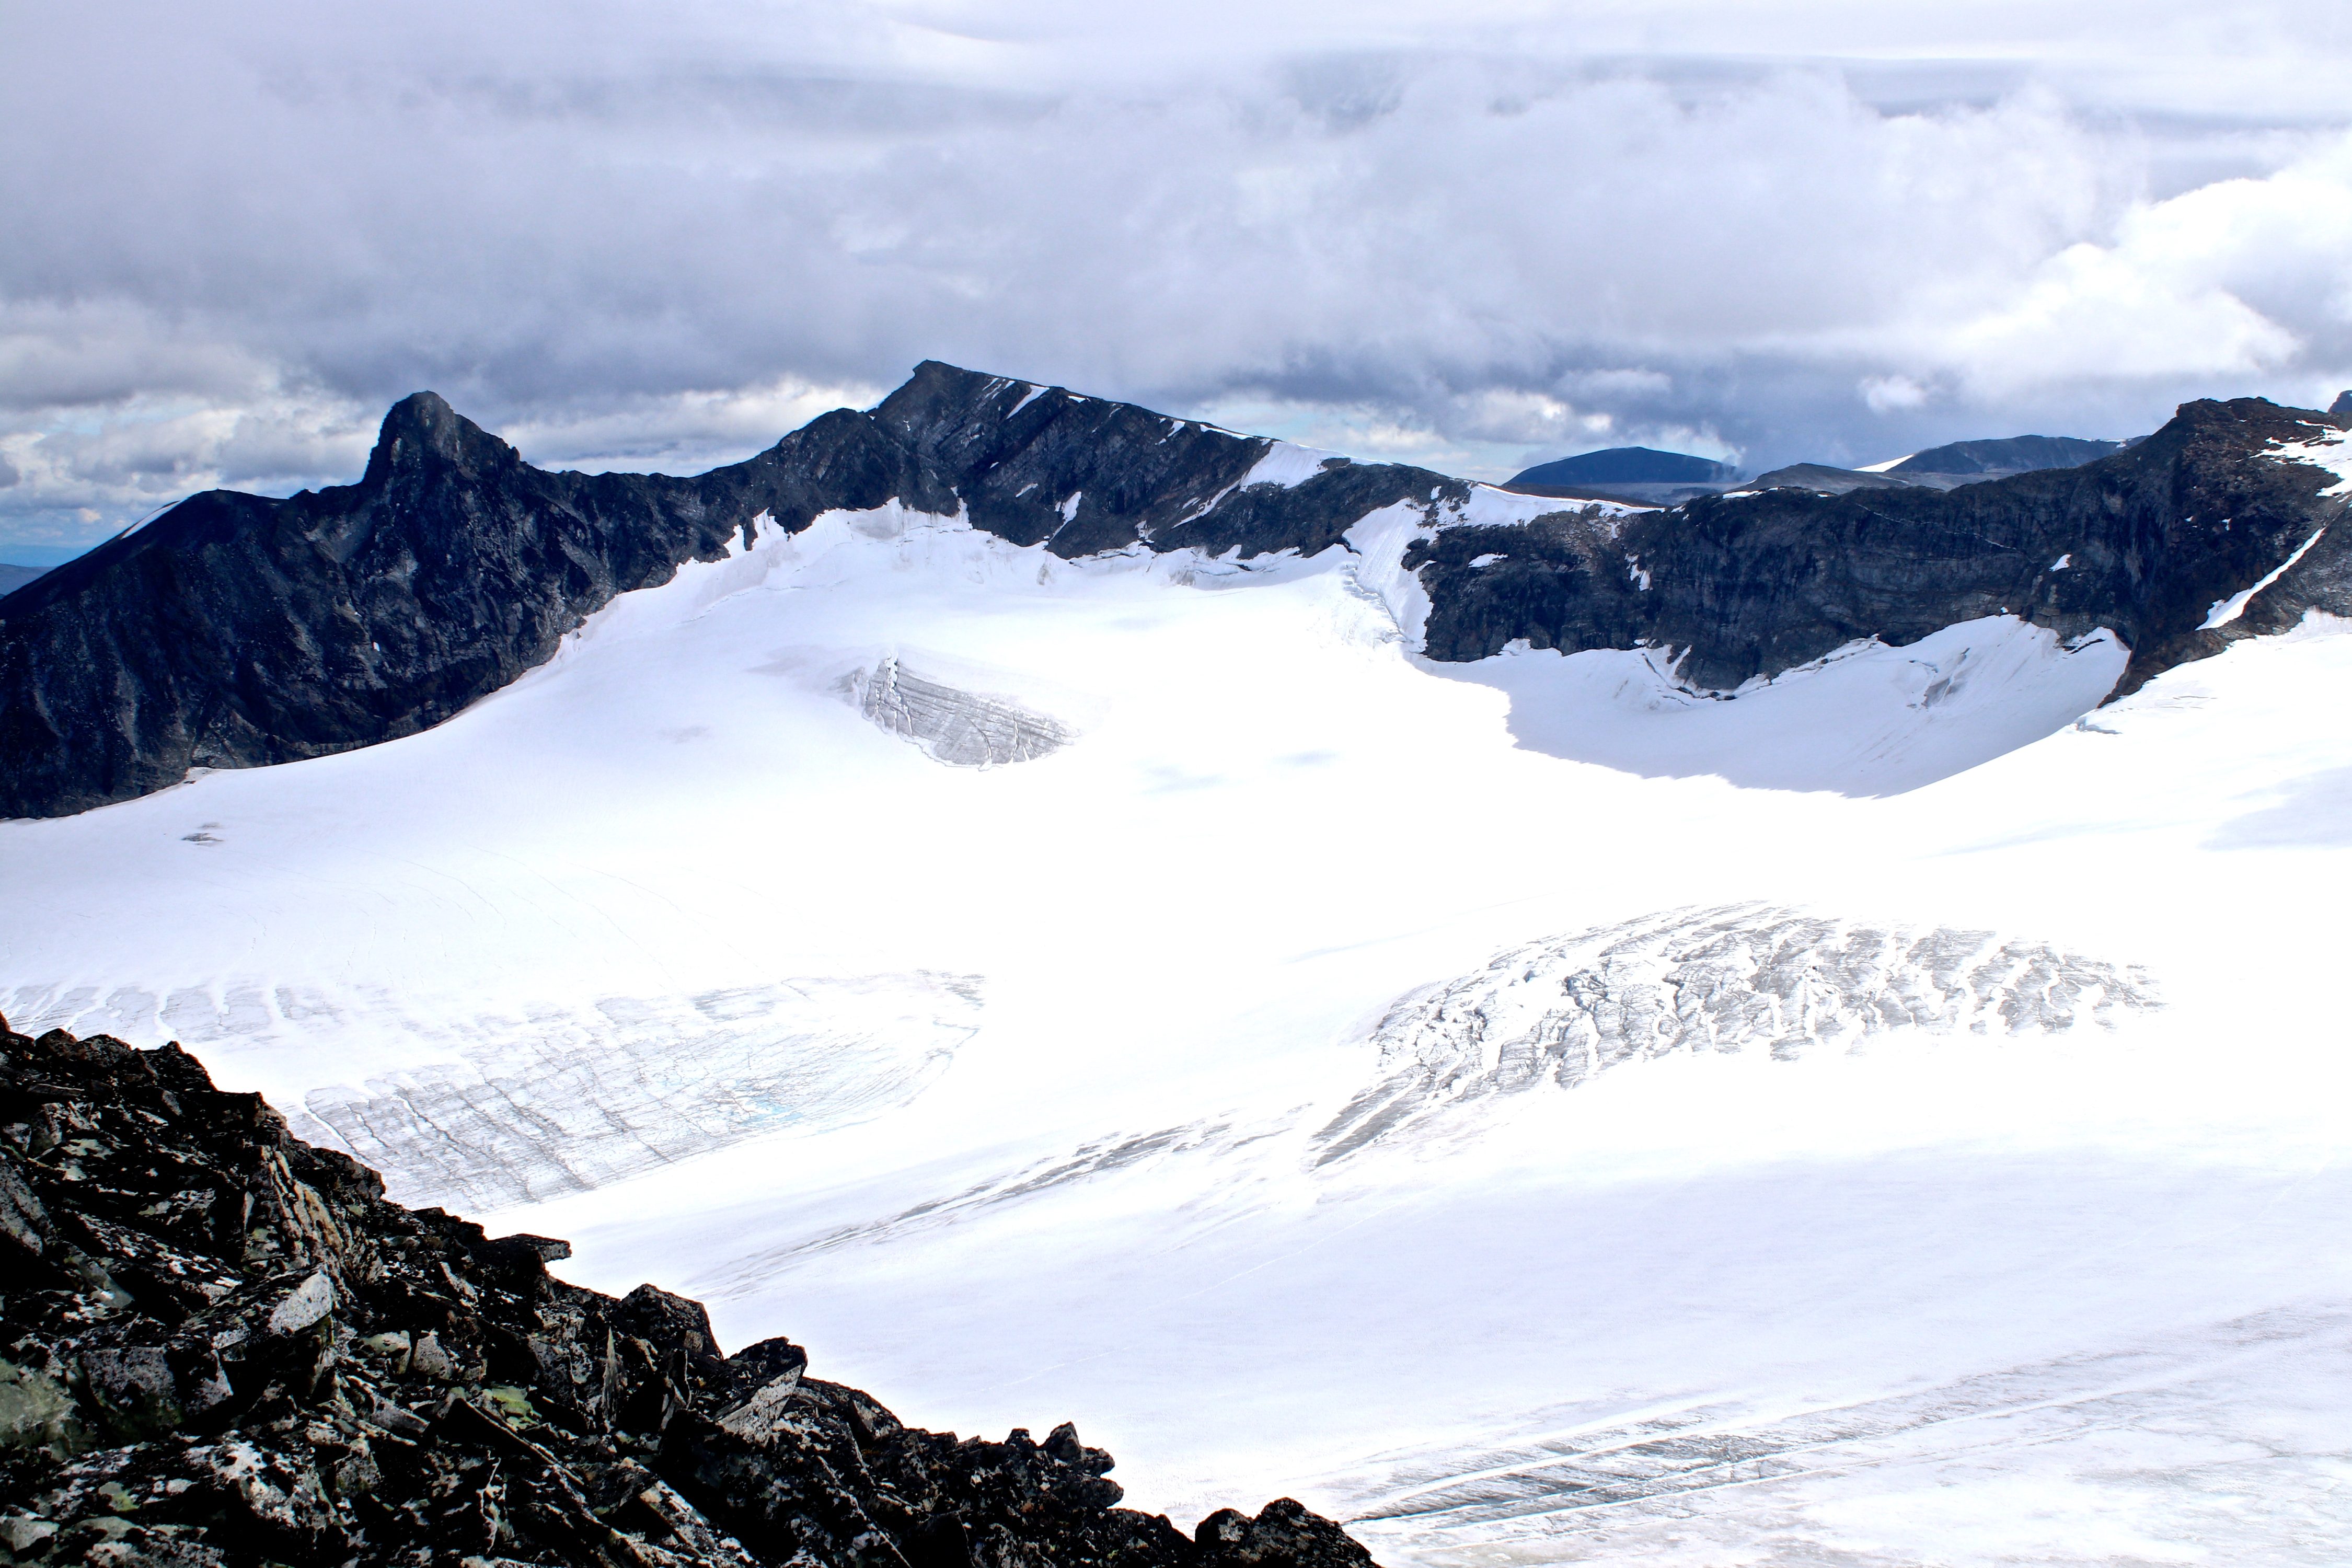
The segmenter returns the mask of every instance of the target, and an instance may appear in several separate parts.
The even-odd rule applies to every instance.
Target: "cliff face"
[[[1018,1568],[1114,1563],[1133,1568],[1369,1568],[1370,1557],[1335,1525],[1285,1500],[1252,1517],[1220,1511],[1187,1538],[1160,1518],[1121,1509],[1110,1458],[1060,1426],[1041,1445],[1017,1430],[1001,1443],[910,1429],[862,1392],[805,1377],[806,1353],[780,1338],[722,1357],[701,1307],[647,1285],[617,1300],[548,1275],[565,1245],[529,1235],[497,1238],[437,1209],[411,1211],[385,1201],[374,1172],[294,1140],[259,1097],[222,1093],[177,1046],[141,1052],[106,1037],[18,1036],[0,1029],[0,1562],[188,1568],[269,1563],[825,1565],[889,1568]]]
[[[59,816],[176,784],[191,768],[247,766],[326,754],[426,729],[551,657],[562,637],[617,594],[655,584],[767,525],[797,531],[822,511],[900,501],[1068,558],[1118,550],[1319,553],[1370,512],[1402,502],[1421,507],[1433,532],[1408,559],[1433,599],[1425,653],[1440,661],[1483,658],[1516,639],[1568,651],[1654,644],[1685,652],[1685,678],[1717,689],[1800,665],[1857,637],[1905,643],[1958,621],[2008,610],[2072,636],[2105,625],[2135,650],[2126,688],[2232,637],[2291,624],[2308,606],[2352,613],[2346,530],[2332,531],[2235,622],[2203,629],[2209,610],[2280,565],[2346,503],[2318,495],[2330,476],[2268,455],[2276,445],[2340,436],[2352,420],[2247,401],[2192,404],[2149,441],[2090,465],[1937,490],[1729,495],[1622,520],[1577,507],[1509,528],[1450,525],[1474,487],[1423,469],[1331,459],[1277,475],[1259,470],[1275,444],[1123,405],[928,363],[876,410],[827,414],[752,459],[692,479],[542,472],[425,393],[394,407],[360,482],[281,500],[212,491],[0,601],[0,816]]]

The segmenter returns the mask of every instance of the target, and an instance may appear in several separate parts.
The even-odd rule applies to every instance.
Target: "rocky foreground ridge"
[[[145,1565],[394,1564],[796,1565],[878,1568],[1370,1568],[1370,1556],[1334,1524],[1283,1500],[1253,1517],[1222,1510],[1187,1538],[1162,1518],[1121,1509],[1110,1457],[1060,1426],[1041,1444],[1017,1430],[1001,1443],[910,1429],[861,1392],[806,1377],[804,1352],[779,1338],[721,1357],[702,1307],[646,1284],[619,1300],[551,1277],[565,1244],[530,1236],[498,1237],[441,1211],[386,1203],[379,1176],[345,1156],[299,1142],[257,1095],[223,1093],[178,1046],[139,1051],[111,1037],[16,1035],[0,1024],[0,1563]]]
[[[1479,486],[1420,468],[1334,458],[1258,475],[1275,444],[1126,405],[929,362],[875,409],[825,414],[755,458],[696,477],[545,472],[427,393],[394,406],[360,481],[280,500],[210,491],[0,600],[0,816],[55,816],[166,788],[195,768],[254,766],[322,755],[401,737],[437,723],[551,658],[563,637],[618,594],[667,581],[686,560],[712,560],[766,528],[798,532],[824,512],[902,504],[1071,559],[1120,551],[1318,554],[1376,510],[1413,508],[1429,531],[1406,562],[1431,599],[1423,654],[1439,661],[1476,661],[1521,640],[1536,649],[1666,648],[1693,689],[1725,693],[1870,637],[1900,646],[1966,619],[2011,613],[2073,637],[2105,626],[2133,650],[2122,690],[2244,636],[2289,626],[2309,607],[2352,615],[2352,528],[2317,532],[2346,510],[2330,472],[2281,453],[2344,436],[2352,418],[2249,400],[2191,403],[2152,437],[2084,466],[1940,489],[1774,489],[1624,515],[1581,504],[1507,526],[1480,516]],[[2206,626],[2213,606],[2294,563],[2226,625]]]

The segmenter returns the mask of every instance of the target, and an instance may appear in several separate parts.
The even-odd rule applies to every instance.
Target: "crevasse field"
[[[781,1332],[915,1423],[991,1434],[1067,1418],[1118,1456],[1130,1502],[1179,1519],[1286,1493],[1345,1520],[1386,1563],[2339,1563],[2352,1531],[2352,1173],[2344,897],[2352,858],[2352,625],[2321,618],[2178,670],[2099,710],[2126,653],[1999,618],[1837,656],[1723,700],[1679,691],[1657,653],[1510,653],[1472,667],[1418,659],[1418,591],[1396,565],[1417,515],[1380,513],[1317,560],[1059,559],[893,508],[822,520],[613,603],[539,670],[427,734],[318,762],[222,774],[67,820],[0,824],[0,1005],[14,1025],[186,1041],[226,1086],[263,1089],[305,1135],[384,1169],[395,1197],[574,1241],[569,1278],[615,1291],[646,1279],[707,1300],[727,1347]]]

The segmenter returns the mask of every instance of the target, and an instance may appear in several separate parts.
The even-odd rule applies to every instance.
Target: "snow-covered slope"
[[[1405,562],[1426,518],[1398,502],[1313,558],[1134,549],[1076,561],[896,503],[819,519],[612,601],[541,667],[432,731],[312,762],[225,773],[65,819],[0,823],[1,1008],[13,1024],[186,1040],[226,1085],[255,1089],[391,1175],[394,1194],[575,1240],[572,1276],[608,1289],[647,1279],[709,1300],[729,1343],[781,1331],[926,1426],[995,1429],[1072,1415],[1121,1457],[1131,1500],[1183,1515],[1227,1495],[1282,1491],[1352,1519],[1385,1563],[2320,1562],[2352,1526],[2339,1482],[2352,1373],[2352,1260],[2337,953],[2352,752],[2352,627],[2322,616],[2172,671],[2093,713],[2123,654],[1994,617],[1895,651],[1868,645],[1703,706],[1638,654],[1521,654],[1441,668],[1413,651],[1429,605]],[[1465,526],[1517,526],[1524,499],[1477,490]]]
[[[1510,730],[1521,746],[1643,773],[1716,774],[1745,785],[1892,795],[1944,778],[2050,734],[2098,706],[2123,675],[2129,651],[2105,629],[2071,641],[2005,615],[1959,623],[1898,648],[1868,638],[1731,694],[1692,689],[1657,649],[1592,649],[1567,656],[1515,643],[1498,656],[1462,665],[1429,664],[1432,672],[1495,688],[1510,697]]]

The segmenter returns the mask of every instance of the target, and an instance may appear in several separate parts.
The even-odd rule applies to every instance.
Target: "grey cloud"
[[[1482,472],[1621,437],[1712,441],[1751,460],[1867,461],[1948,437],[2036,429],[2110,437],[2149,428],[2181,396],[2352,380],[2343,260],[2319,245],[2161,279],[2147,321],[2227,322],[2209,296],[2237,298],[2291,339],[2121,374],[2039,363],[2048,335],[2083,330],[2099,285],[2048,273],[2071,247],[2113,247],[2124,274],[2158,266],[2128,224],[2217,172],[2260,176],[2325,153],[2333,132],[2285,100],[2269,56],[2214,59],[2197,90],[2237,92],[2230,110],[2162,100],[2182,58],[2208,64],[2211,7],[2131,6],[2137,78],[2085,65],[2084,45],[2116,37],[2115,5],[2055,6],[2057,20],[1980,5],[1902,53],[1903,24],[1855,6],[1780,8],[1776,46],[1738,5],[1682,5],[1637,26],[1612,8],[1369,5],[1341,32],[1293,7],[1231,5],[1130,23],[1043,2],[998,7],[491,7],[414,6],[366,16],[264,3],[227,15],[18,9],[0,38],[0,209],[45,215],[0,232],[0,439],[25,477],[0,511],[93,510],[108,527],[179,482],[288,486],[349,478],[383,405],[427,385],[549,460],[688,467],[762,446],[813,400],[869,396],[930,355],[1196,412],[1257,400]],[[1916,405],[1872,407],[1863,384],[1899,375],[1927,390]],[[2046,296],[2051,331],[1997,314]],[[2318,37],[2323,73],[2347,40]],[[1874,58],[1834,59],[1843,35]]]

